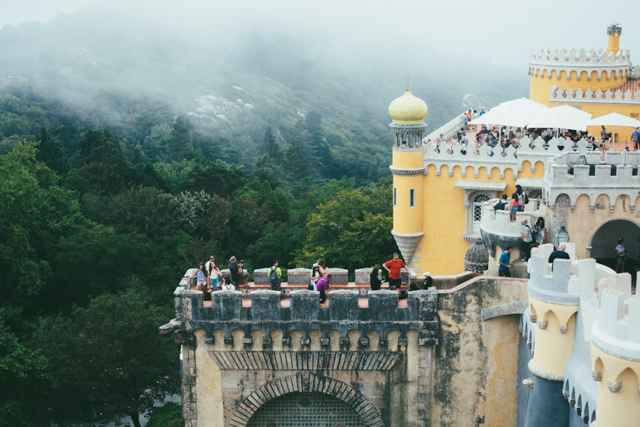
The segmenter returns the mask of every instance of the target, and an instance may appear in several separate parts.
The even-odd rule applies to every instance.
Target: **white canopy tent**
[[[546,109],[531,119],[527,124],[527,128],[550,128],[567,129],[585,131],[593,114],[591,114],[566,104],[561,106]]]
[[[640,121],[617,113],[613,111],[612,113],[590,120],[588,124],[590,126],[613,126],[613,133],[612,131],[613,139],[613,149],[615,149],[615,126],[636,127],[640,127]]]
[[[495,107],[485,114],[471,121],[469,125],[497,125],[506,126],[525,127],[530,119],[548,108],[544,105],[526,98],[521,98],[502,103]]]

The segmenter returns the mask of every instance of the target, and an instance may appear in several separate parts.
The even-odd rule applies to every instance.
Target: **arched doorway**
[[[590,248],[590,257],[595,258],[599,263],[615,269],[616,265],[615,249],[618,238],[623,237],[627,258],[625,265],[625,271],[631,273],[635,281],[635,270],[640,267],[639,259],[640,257],[640,226],[633,220],[617,218],[612,218],[600,224],[591,234],[588,244]]]
[[[334,379],[307,372],[303,372],[287,377],[277,378],[250,393],[247,397],[236,409],[230,420],[230,425],[240,427],[245,426],[282,427],[305,426],[316,427],[323,426],[337,427],[362,426],[381,427],[385,425],[378,409],[361,393],[348,384]],[[300,418],[295,421],[290,420],[294,415]],[[346,422],[334,418],[345,418]],[[279,413],[285,416],[275,416]],[[260,411],[261,415],[255,417]]]
[[[256,411],[246,425],[250,427],[290,427],[297,426],[320,427],[365,427],[366,424],[355,410],[345,402],[330,395],[318,392],[293,392],[281,396],[266,403]]]

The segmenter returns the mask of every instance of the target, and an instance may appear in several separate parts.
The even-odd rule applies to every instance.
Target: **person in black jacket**
[[[379,269],[377,267],[373,268],[371,273],[370,276],[370,282],[371,290],[380,290],[381,285],[381,281],[378,277],[379,273]]]
[[[494,206],[494,210],[496,211],[501,210],[505,210],[508,205],[509,205],[508,198],[507,194],[503,194],[502,199]]]

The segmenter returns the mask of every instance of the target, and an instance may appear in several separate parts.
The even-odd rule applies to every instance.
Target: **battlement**
[[[359,303],[360,295],[356,290],[330,290],[328,307],[319,305],[319,292],[306,290],[290,291],[289,307],[281,303],[281,292],[269,290],[252,291],[245,300],[241,291],[219,291],[213,293],[211,306],[203,306],[203,292],[188,290],[180,284],[174,293],[175,297],[176,317],[174,324],[188,333],[196,329],[204,329],[209,342],[214,343],[214,330],[223,331],[225,344],[233,344],[235,330],[242,330],[242,343],[247,344],[252,342],[252,333],[256,330],[262,331],[263,346],[269,345],[273,330],[279,330],[283,335],[283,343],[287,344],[292,333],[301,334],[302,344],[308,343],[310,331],[319,331],[323,345],[329,345],[329,332],[337,330],[344,339],[351,330],[360,330],[361,346],[368,345],[367,334],[374,329],[380,338],[377,345],[386,346],[386,335],[393,330],[399,332],[399,343],[406,341],[406,334],[410,329],[420,332],[420,344],[433,344],[437,342],[437,318],[436,311],[437,295],[435,289],[412,291],[409,295],[406,307],[398,306],[398,292],[385,290],[368,292],[367,306],[362,307]]]
[[[492,169],[497,168],[500,172],[500,178],[504,178],[506,169],[512,169],[515,178],[521,170],[524,162],[529,162],[531,171],[535,171],[537,161],[546,165],[549,159],[564,153],[572,152],[577,148],[577,144],[570,140],[562,138],[553,138],[547,145],[543,139],[538,138],[532,143],[531,139],[525,136],[521,139],[519,149],[512,146],[503,149],[499,146],[492,148],[484,143],[477,152],[474,143],[470,142],[466,150],[466,154],[462,153],[462,146],[457,141],[451,145],[444,143],[426,142],[424,146],[424,165],[426,169],[431,164],[436,165],[436,175],[440,175],[442,165],[447,166],[449,175],[453,175],[453,169],[456,165],[461,167],[461,176],[466,176],[466,167],[471,166],[474,170],[474,174],[477,178],[481,167],[487,168],[487,178],[491,177]],[[584,147],[588,146],[585,140]],[[425,169],[425,173],[429,172]]]
[[[632,92],[629,88],[624,92],[619,89],[608,89],[603,92],[600,88],[593,92],[590,88],[586,91],[579,89],[574,90],[569,88],[563,89],[555,85],[550,88],[549,102],[565,103],[570,102],[588,103],[617,104],[626,104],[635,105],[640,104],[640,95],[639,91]]]
[[[640,296],[630,296],[627,303],[625,300],[625,293],[614,289],[605,288],[601,289],[600,300],[600,308],[597,316],[597,320],[592,327],[592,333],[593,343],[599,348],[608,353],[622,358],[640,361],[640,331],[637,327],[640,323]]]
[[[593,292],[596,285],[596,278],[601,276],[597,273],[596,260],[591,258],[578,260],[575,259],[575,243],[568,243],[566,250],[571,260],[555,259],[551,270],[548,260],[554,246],[550,244],[544,244],[532,250],[532,272],[528,287],[529,295],[538,300],[553,304],[572,305],[578,305],[580,300],[580,293]]]
[[[588,71],[605,71],[607,80],[615,75],[619,78],[624,78],[628,77],[629,69],[631,67],[630,54],[629,50],[622,49],[617,53],[611,52],[608,56],[604,49],[586,51],[585,49],[578,50],[554,49],[545,48],[543,49],[533,49],[530,61],[529,75],[545,77],[544,70],[548,70],[547,77],[551,79],[551,71],[556,71],[556,78],[561,79],[560,71],[565,70],[574,70],[578,71],[576,78],[580,80],[580,71],[584,70]],[[571,78],[571,74],[567,73],[566,79]],[[587,79],[591,80],[591,73],[589,72]],[[598,73],[597,80],[601,79],[600,73]]]
[[[524,211],[516,213],[516,221],[510,221],[510,211],[506,210],[495,210],[495,204],[501,199],[492,199],[483,203],[483,211],[481,228],[486,232],[499,235],[521,237],[520,233],[522,229],[521,220],[526,218],[529,224],[533,224],[537,216],[535,213],[539,199],[530,199],[529,203],[524,206]]]
[[[560,194],[569,196],[571,209],[574,209],[576,200],[582,195],[587,195],[592,213],[598,197],[603,194],[608,195],[611,212],[613,212],[617,198],[624,195],[629,197],[629,208],[633,213],[637,196],[637,189],[640,185],[640,177],[638,173],[640,162],[640,152],[617,152],[609,151],[605,153],[605,160],[601,161],[601,155],[599,151],[588,152],[584,146],[580,144],[577,152],[566,153],[549,160],[548,166],[543,179],[546,189],[546,198],[552,204]]]

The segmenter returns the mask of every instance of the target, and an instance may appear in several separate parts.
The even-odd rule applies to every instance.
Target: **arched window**
[[[490,200],[489,196],[482,194],[477,194],[473,199],[472,216],[473,214],[473,234],[480,234],[480,228],[482,219],[483,211],[483,203]]]

